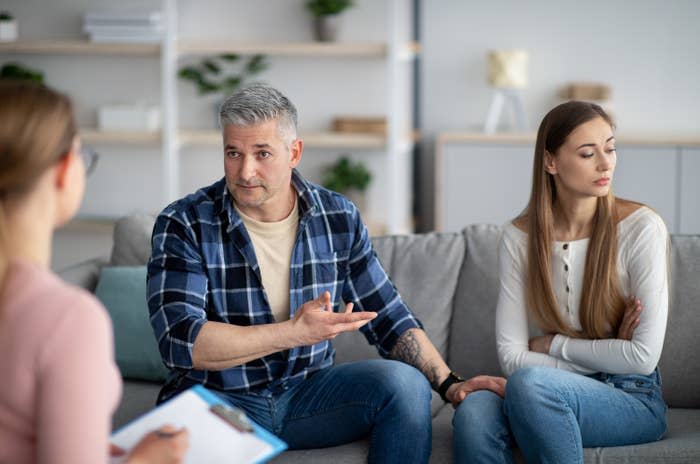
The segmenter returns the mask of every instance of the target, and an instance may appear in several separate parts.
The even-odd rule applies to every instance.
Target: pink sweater
[[[97,300],[87,292],[67,284],[51,273],[25,261],[15,261],[10,265],[0,296],[0,463],[91,463],[104,463],[108,461],[108,442],[111,426],[111,416],[118,403],[121,392],[121,379],[114,363],[112,330],[109,316]]]

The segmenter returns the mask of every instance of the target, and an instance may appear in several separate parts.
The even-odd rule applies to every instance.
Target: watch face
[[[452,372],[452,374],[457,380],[461,382],[466,380],[460,375],[454,372]]]

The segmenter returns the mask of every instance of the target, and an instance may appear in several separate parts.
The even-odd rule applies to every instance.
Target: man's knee
[[[423,399],[430,400],[431,394],[431,387],[427,379],[420,371],[409,365],[399,361],[386,361],[388,369],[387,370],[388,376],[384,379],[384,383],[389,391],[393,393],[402,394],[414,400]]]
[[[412,413],[423,415],[430,412],[431,388],[427,379],[420,371],[402,362],[390,360],[379,361],[379,368],[375,373],[375,378],[377,390],[383,392],[388,403]]]

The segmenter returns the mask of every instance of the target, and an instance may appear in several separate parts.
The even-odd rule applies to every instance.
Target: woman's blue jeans
[[[513,459],[511,447],[518,446],[529,463],[583,463],[583,447],[605,447],[638,444],[660,440],[666,428],[666,406],[662,398],[658,369],[650,375],[613,375],[601,373],[585,376],[554,368],[533,367],[519,369],[508,379],[505,399],[489,391],[477,391],[467,396],[457,409],[453,418],[456,463],[512,463]]]
[[[330,447],[350,442],[368,436],[370,440],[369,463],[427,463],[431,452],[432,428],[430,405],[431,388],[425,376],[414,368],[401,362],[388,360],[370,360],[338,365],[320,371],[278,396],[268,397],[251,394],[233,394],[218,392],[221,397],[245,411],[250,418],[285,441],[291,449]]]

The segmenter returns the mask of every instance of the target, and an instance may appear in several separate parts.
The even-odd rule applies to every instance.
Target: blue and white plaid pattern
[[[329,341],[276,353],[223,371],[205,371],[192,369],[192,346],[205,321],[225,322],[242,326],[272,323],[274,319],[262,283],[261,274],[250,238],[240,217],[234,209],[224,179],[169,205],[157,218],[152,235],[152,255],[148,265],[148,300],[150,319],[164,363],[172,370],[170,382],[200,383],[219,390],[271,394],[292,386],[316,371],[332,365],[335,351]],[[353,302],[356,310],[378,311],[378,316],[361,329],[370,343],[376,345],[382,356],[387,356],[401,334],[411,328],[422,327],[404,303],[376,257],[366,230],[354,205],[342,196],[307,181],[295,170],[291,179],[299,197],[300,220],[291,260],[290,285],[290,314],[293,319],[297,308],[327,290],[331,293],[334,312],[343,309],[342,301]]]

